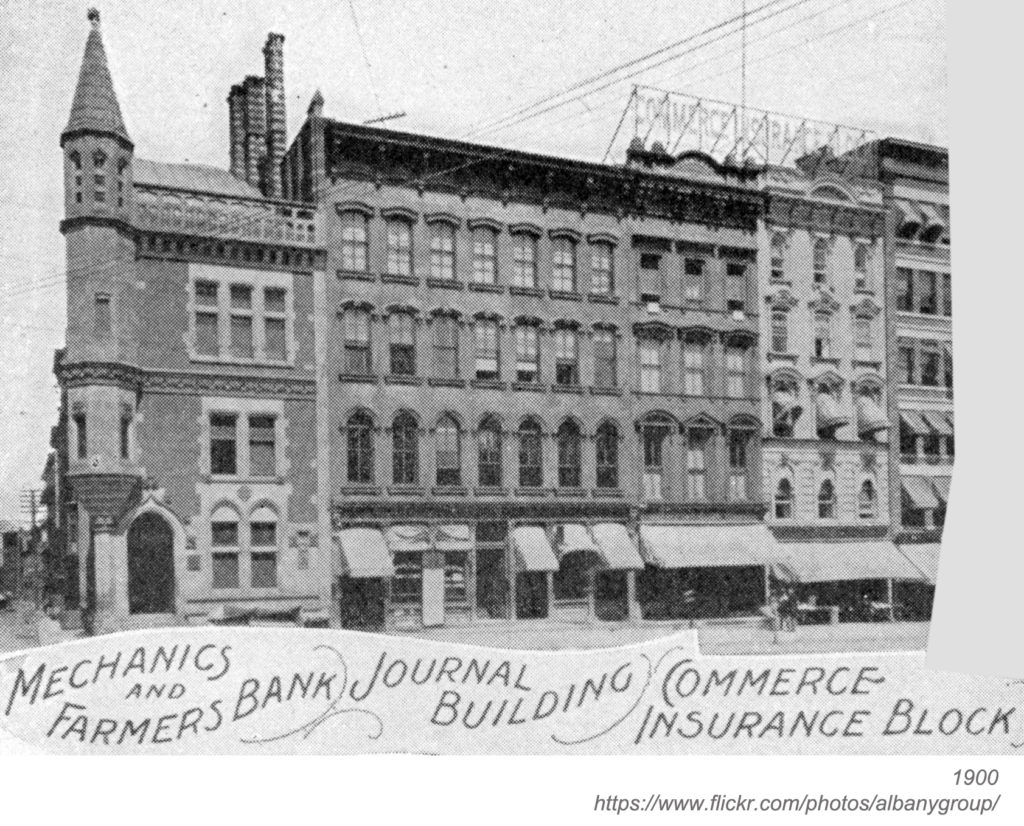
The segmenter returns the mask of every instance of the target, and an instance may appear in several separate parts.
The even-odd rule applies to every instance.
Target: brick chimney
[[[266,122],[265,83],[263,77],[247,76],[243,83],[245,106],[245,179],[252,185],[262,190],[262,181],[266,155]]]
[[[283,51],[284,35],[276,33],[269,33],[263,51],[265,62],[266,151],[266,173],[264,194],[270,197],[281,197],[281,165],[286,149],[286,118],[283,64]]]
[[[230,170],[231,174],[240,179],[246,179],[246,134],[245,123],[246,107],[245,92],[242,85],[237,84],[232,87],[228,98],[229,108],[229,130]]]

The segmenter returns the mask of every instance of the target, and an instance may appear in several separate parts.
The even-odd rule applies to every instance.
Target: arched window
[[[446,415],[440,421],[437,427],[435,436],[436,442],[436,482],[439,487],[456,487],[461,485],[461,432],[458,424],[451,415]]]
[[[793,486],[789,478],[785,477],[779,480],[776,490],[774,500],[774,506],[775,518],[781,520],[787,520],[793,518],[794,506]]]
[[[392,430],[393,448],[393,484],[401,484],[412,485],[418,483],[418,427],[415,419],[410,413],[402,411],[394,419]]]
[[[374,476],[373,457],[373,422],[368,413],[361,411],[354,414],[349,418],[346,426],[347,446],[347,477],[349,483],[358,484],[372,484]]]
[[[502,441],[500,424],[496,418],[489,417],[481,423],[478,433],[478,474],[480,487],[500,487],[502,483]]]
[[[820,485],[818,497],[818,514],[820,519],[834,519],[836,515],[836,495],[834,483],[831,479],[825,479]]]
[[[566,488],[578,488],[582,486],[580,434],[578,426],[573,421],[565,421],[559,428],[557,435],[559,476],[559,487]]]
[[[784,235],[780,233],[773,236],[771,246],[771,279],[774,281],[780,281],[785,279],[786,240]]]
[[[614,489],[619,487],[619,466],[618,451],[619,433],[616,425],[611,422],[604,422],[598,428],[595,441],[597,476],[597,487]]]
[[[861,519],[874,519],[877,514],[877,494],[875,486],[871,479],[865,479],[861,486],[859,494],[859,515]]]
[[[239,516],[232,508],[222,505],[214,510],[210,517],[211,533],[212,563],[211,573],[212,577],[211,584],[214,589],[225,588],[238,588],[240,584],[240,572],[239,557],[240,553]]]
[[[820,238],[815,242],[813,250],[813,280],[815,285],[823,285],[828,283],[829,255],[830,254],[829,243],[826,239]]]
[[[543,485],[543,465],[542,438],[540,425],[534,419],[528,419],[522,423],[519,429],[519,486],[525,488],[537,488]]]

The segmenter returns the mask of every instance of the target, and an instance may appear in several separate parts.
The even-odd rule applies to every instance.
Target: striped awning
[[[904,476],[901,481],[903,491],[916,509],[935,509],[939,504],[932,486],[927,478],[918,476]]]
[[[641,570],[645,565],[636,545],[630,537],[625,525],[617,523],[600,523],[593,526],[592,533],[600,550],[601,555],[608,569],[625,570]]]
[[[932,430],[917,411],[901,410],[899,414],[902,422],[913,433],[919,435],[929,435]]]
[[[640,530],[641,553],[646,562],[657,567],[670,569],[681,568],[759,566],[773,558],[776,542],[770,531],[762,524],[742,525],[641,525]]]
[[[917,233],[927,222],[927,218],[917,203],[909,200],[898,199],[893,202],[897,218],[898,229],[912,235]]]
[[[944,413],[931,411],[923,411],[921,415],[932,430],[940,435],[947,436],[953,435],[953,428],[951,423]]]
[[[919,570],[926,581],[934,585],[937,581],[940,556],[940,543],[928,543],[926,544],[907,544],[897,546],[901,553]]]
[[[470,539],[470,528],[468,524],[445,524],[437,527],[434,545],[435,549],[441,551],[469,551],[473,548]]]
[[[933,477],[932,482],[934,486],[936,493],[943,503],[948,503],[950,495],[951,478],[939,476],[937,477]]]
[[[795,394],[781,390],[776,390],[773,395],[773,403],[778,406],[776,413],[777,416],[784,416],[790,414],[797,416],[801,413],[803,408],[799,405],[798,400]]]
[[[558,560],[543,527],[535,526],[520,526],[513,529],[511,541],[521,571],[538,572],[557,571],[559,567]]]
[[[923,575],[890,541],[837,541],[833,542],[806,542],[780,543],[773,567],[778,576],[804,583],[837,582],[880,579],[923,580]]]
[[[599,554],[598,545],[585,525],[577,523],[558,525],[555,530],[555,547],[559,557],[572,553],[586,553]]]
[[[392,560],[382,532],[374,528],[348,528],[335,533],[334,540],[340,552],[340,570],[342,574],[354,578],[386,578],[394,575]]]

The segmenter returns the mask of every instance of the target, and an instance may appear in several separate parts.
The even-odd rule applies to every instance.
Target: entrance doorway
[[[145,513],[134,519],[127,536],[129,613],[136,614],[174,613],[174,537],[172,528],[165,518],[155,513]]]

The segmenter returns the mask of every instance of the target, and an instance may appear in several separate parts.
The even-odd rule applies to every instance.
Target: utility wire
[[[379,116],[383,116],[384,113],[374,80],[372,68],[362,33],[354,2],[354,0],[348,0],[348,4],[355,27],[363,58],[367,76],[371,91],[374,97]]]

